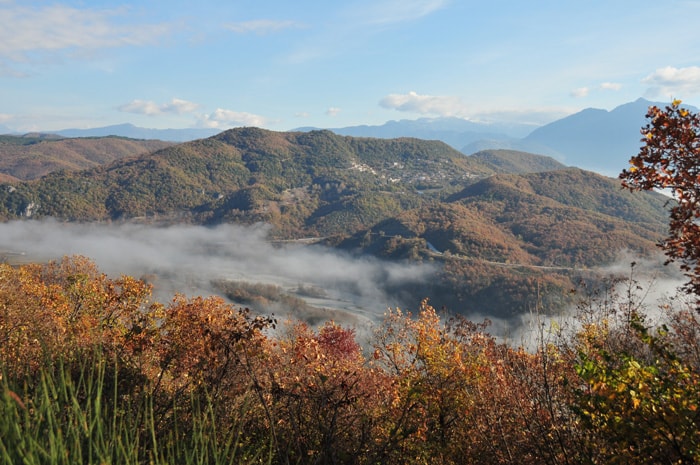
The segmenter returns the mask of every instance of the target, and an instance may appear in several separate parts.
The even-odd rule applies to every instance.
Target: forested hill
[[[475,153],[470,156],[493,168],[497,173],[509,173],[520,174],[559,170],[567,167],[551,157],[513,150],[495,149],[483,150]]]
[[[152,152],[172,145],[172,143],[155,140],[139,140],[120,137],[66,138],[54,135],[29,134],[24,136],[17,136],[5,135],[0,136],[0,179],[4,175],[23,180],[36,179],[49,173],[60,170],[80,170],[106,164],[118,159]]]
[[[406,138],[389,140],[340,136],[328,131],[282,133],[253,128],[239,128],[204,139],[176,145],[155,152],[82,171],[58,171],[31,182],[16,182],[0,186],[0,216],[3,220],[50,217],[71,221],[142,221],[161,224],[271,223],[271,236],[277,239],[318,238],[330,246],[397,259],[440,262],[442,275],[422,288],[396,290],[407,293],[414,303],[424,297],[452,309],[513,316],[532,308],[533,289],[541,285],[542,293],[554,302],[574,286],[579,271],[611,263],[625,250],[645,255],[655,253],[655,243],[664,236],[668,199],[660,195],[622,191],[618,181],[575,168],[565,168],[547,157],[504,151],[467,157],[441,142]]]
[[[375,221],[422,202],[424,197],[419,191],[432,190],[431,199],[441,192],[454,192],[472,180],[491,174],[493,170],[474,159],[465,156],[443,143],[413,139],[381,140],[338,136],[328,131],[305,133],[283,133],[251,128],[229,130],[213,137],[173,146],[135,159],[127,159],[85,171],[52,173],[36,182],[19,184],[10,192],[6,189],[0,198],[3,217],[7,219],[24,216],[27,205],[34,205],[32,216],[49,216],[70,220],[109,220],[147,217],[161,221],[184,221],[200,223],[267,221],[279,227],[279,234],[314,234],[327,235],[369,226]]]
[[[377,224],[371,230],[375,235],[362,235],[365,246],[378,250],[377,242],[384,242],[391,236],[394,249],[400,249],[398,242],[420,238],[431,243],[434,250],[491,261],[545,266],[590,267],[614,260],[620,250],[627,249],[647,254],[653,251],[655,243],[665,231],[666,199],[660,196],[637,195],[621,191],[614,180],[574,168],[552,172],[521,175],[495,175],[473,183],[443,200],[405,211],[395,217]],[[353,244],[357,239],[351,239],[345,244]],[[392,252],[384,247],[384,253]]]

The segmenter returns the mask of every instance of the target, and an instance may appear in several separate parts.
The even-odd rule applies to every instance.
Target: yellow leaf
[[[672,102],[672,106],[676,107],[677,106],[681,104],[682,102],[682,100],[678,99],[674,99]]]
[[[685,109],[681,109],[680,111],[679,109],[679,113],[682,117],[686,117],[689,113],[689,111]]]

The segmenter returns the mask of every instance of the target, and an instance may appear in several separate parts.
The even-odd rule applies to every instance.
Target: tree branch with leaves
[[[668,236],[660,244],[669,259],[667,263],[677,261],[689,279],[686,289],[696,295],[700,305],[700,116],[681,106],[681,100],[675,100],[663,110],[655,106],[650,106],[646,116],[649,121],[641,130],[643,144],[638,154],[631,158],[629,168],[622,171],[620,175],[623,187],[633,191],[659,189],[669,191],[677,202],[670,208],[669,231]]]

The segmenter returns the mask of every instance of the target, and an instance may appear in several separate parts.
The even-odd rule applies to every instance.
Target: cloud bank
[[[250,113],[217,108],[213,113],[203,115],[199,119],[198,126],[207,128],[226,129],[233,127],[244,126],[264,127],[269,122],[266,118],[262,116]]]
[[[268,122],[267,118],[255,114],[218,108],[213,112],[206,114],[201,114],[197,116],[197,126],[205,128],[224,129],[241,126],[249,126],[264,127]],[[175,114],[179,115],[195,113],[202,105],[182,99],[173,98],[170,102],[160,104],[156,102],[148,100],[135,100],[117,107],[119,111],[149,116],[158,116],[166,114]]]
[[[168,113],[179,114],[191,113],[197,110],[200,105],[195,103],[180,99],[174,98],[169,102],[161,104],[152,101],[134,100],[117,108],[120,111],[124,112],[154,116]]]
[[[683,68],[677,68],[670,66],[660,68],[643,79],[642,83],[650,86],[647,91],[646,95],[650,97],[662,96],[672,98],[685,98],[700,94],[700,67],[694,66]]]
[[[96,50],[102,48],[126,46],[134,46],[152,43],[169,32],[171,27],[166,24],[127,24],[120,20],[129,12],[124,8],[110,9],[76,8],[59,4],[55,4],[39,7],[22,6],[11,1],[0,2],[0,69],[11,75],[11,68],[8,63],[27,63],[37,61],[37,55],[64,53],[74,54],[79,51]]]
[[[442,117],[457,116],[464,116],[467,112],[467,106],[462,102],[460,98],[451,96],[443,96],[421,95],[413,91],[411,91],[406,94],[391,94],[383,98],[379,103],[382,107],[399,111],[417,113],[423,115],[444,116]]]
[[[569,109],[550,108],[530,109],[514,109],[500,108],[493,110],[471,108],[458,97],[454,96],[445,96],[423,95],[411,91],[405,94],[390,94],[380,100],[379,105],[384,108],[404,112],[412,113],[430,117],[454,117],[476,122],[491,123],[506,123],[523,124],[538,126],[549,123],[572,113]]]

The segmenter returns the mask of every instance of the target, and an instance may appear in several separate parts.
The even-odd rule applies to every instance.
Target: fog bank
[[[136,277],[151,276],[155,287],[155,299],[167,301],[177,292],[190,296],[219,294],[212,286],[210,281],[221,279],[278,285],[290,291],[303,285],[322,289],[327,297],[323,302],[348,311],[362,314],[365,320],[377,320],[388,307],[405,306],[416,308],[419,302],[401,302],[389,291],[398,287],[430,280],[437,268],[429,265],[388,262],[367,257],[359,258],[323,247],[293,244],[274,246],[266,240],[269,228],[264,225],[249,227],[228,224],[212,227],[185,225],[158,227],[140,224],[76,224],[45,221],[20,221],[0,224],[0,256],[19,258],[23,261],[47,261],[69,255],[83,255],[93,260],[102,272],[114,277],[124,274]]]

